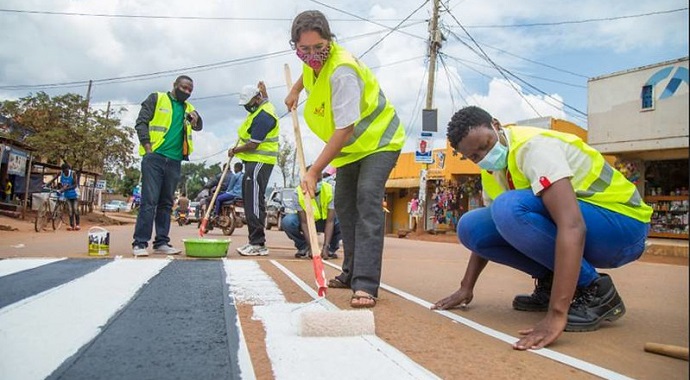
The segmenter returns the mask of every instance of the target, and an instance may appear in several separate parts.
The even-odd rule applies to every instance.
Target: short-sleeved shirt
[[[362,80],[351,67],[344,65],[335,69],[330,79],[331,88],[332,108],[336,129],[346,128],[359,120],[361,116],[360,102],[361,102],[364,85]]]
[[[265,139],[268,134],[276,125],[276,119],[264,110],[261,110],[254,118],[250,127],[248,131],[250,135],[250,141],[257,143],[261,143]]]
[[[592,162],[590,157],[581,150],[557,138],[541,135],[536,135],[522,145],[516,155],[516,163],[519,169],[530,182],[531,189],[535,195],[539,195],[548,185],[561,179],[584,176],[591,172]],[[493,175],[504,190],[510,190],[505,170],[493,171]],[[510,142],[510,128],[504,128],[507,139]],[[485,197],[485,205],[489,200]]]
[[[155,152],[171,159],[181,161],[183,158],[184,120],[185,112],[185,106],[184,102],[180,102],[167,93],[172,105],[172,121],[170,126],[164,137],[164,141],[160,147]]]

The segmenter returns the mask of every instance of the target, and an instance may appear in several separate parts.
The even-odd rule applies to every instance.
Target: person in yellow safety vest
[[[309,171],[302,176],[301,189],[314,196],[317,181],[328,164],[338,169],[338,180],[336,184],[335,208],[342,227],[344,260],[341,274],[329,281],[328,287],[352,288],[353,292],[350,303],[353,308],[375,307],[380,285],[385,216],[381,209],[381,202],[385,192],[385,183],[396,162],[405,140],[404,128],[393,106],[384,94],[371,70],[336,42],[326,17],[319,11],[312,10],[299,13],[292,22],[290,44],[302,62],[302,74],[296,81],[285,99],[288,110],[296,109],[301,91],[306,89],[307,97],[304,107],[304,117],[310,129],[326,144]]]
[[[141,201],[134,232],[132,247],[134,256],[148,256],[147,246],[151,236],[155,219],[156,234],[153,244],[153,252],[157,254],[173,255],[181,253],[179,249],[171,247],[169,234],[172,209],[176,190],[181,176],[181,161],[186,160],[193,151],[192,131],[202,131],[203,121],[193,105],[187,101],[193,90],[193,80],[188,76],[182,75],[177,77],[170,92],[157,92],[150,94],[142,104],[135,126],[140,144],[139,152],[142,157],[141,164]]]
[[[5,197],[4,198],[7,203],[11,202],[12,190],[12,183],[8,175],[5,178],[5,189],[4,193]]]
[[[462,244],[471,250],[472,254],[459,290],[434,304],[433,309],[447,309],[457,306],[464,307],[472,301],[474,287],[481,272],[490,260],[524,272],[536,279],[536,288],[531,295],[517,295],[513,301],[513,308],[526,311],[546,311],[546,316],[532,328],[521,331],[522,337],[512,346],[519,350],[542,348],[556,341],[563,331],[594,331],[605,321],[613,321],[624,315],[625,307],[609,275],[596,272],[596,268],[616,268],[636,260],[642,255],[650,224],[652,208],[644,203],[635,185],[609,164],[600,153],[574,135],[541,128],[517,126],[504,127],[486,111],[478,107],[470,106],[457,111],[448,124],[447,136],[451,147],[480,167],[484,194],[489,206],[466,212],[458,223],[457,234]]]
[[[256,85],[245,85],[240,92],[239,105],[244,107],[248,114],[242,125],[238,129],[238,140],[236,146],[228,150],[228,158],[236,157],[240,159],[244,165],[244,178],[242,184],[242,195],[248,230],[248,243],[236,249],[239,254],[245,256],[264,256],[269,254],[269,250],[265,245],[266,240],[265,233],[266,206],[265,195],[267,185],[273,168],[276,164],[279,151],[279,124],[274,105],[269,102],[265,84],[261,81]]]
[[[324,233],[323,240],[323,245],[320,250],[320,257],[325,260],[338,258],[337,251],[339,249],[341,237],[340,225],[336,215],[334,204],[334,191],[332,185],[325,181],[318,181],[315,198],[311,199],[312,206],[316,231]],[[281,228],[294,243],[298,251],[295,255],[296,258],[301,258],[312,257],[312,250],[310,246],[306,213],[305,197],[299,187],[295,189],[298,199],[298,206],[297,213],[286,214],[281,221]]]

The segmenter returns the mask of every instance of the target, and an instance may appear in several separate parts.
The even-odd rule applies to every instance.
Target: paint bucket
[[[110,236],[109,231],[101,227],[93,226],[88,231],[88,256],[105,256],[109,255],[109,240]]]

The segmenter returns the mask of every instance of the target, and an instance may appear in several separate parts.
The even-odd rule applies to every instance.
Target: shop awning
[[[397,178],[393,179],[389,179],[386,181],[385,188],[415,188],[419,187],[420,182],[420,178]]]

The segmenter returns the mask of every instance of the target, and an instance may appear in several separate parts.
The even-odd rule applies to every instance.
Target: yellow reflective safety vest
[[[368,68],[335,42],[331,42],[331,50],[330,54],[317,78],[313,69],[304,63],[302,77],[304,87],[308,94],[304,109],[304,117],[310,129],[324,142],[328,142],[335,131],[335,124],[332,111],[330,78],[338,66],[346,65],[352,68],[363,81],[364,87],[360,104],[361,114],[359,119],[354,124],[354,133],[330,164],[336,168],[359,160],[373,153],[384,151],[396,151],[402,149],[405,139],[405,133],[404,128],[394,108],[384,95],[375,76]]]
[[[516,159],[521,148],[533,137],[539,135],[555,138],[567,143],[585,153],[592,161],[591,169],[586,175],[571,177],[571,182],[578,200],[584,201],[638,220],[645,223],[649,222],[653,211],[651,207],[644,203],[635,185],[629,181],[617,170],[610,165],[599,152],[574,135],[540,128],[517,126],[510,126],[508,135],[510,139],[509,146],[507,171],[506,175],[512,183],[512,189],[531,189],[530,181],[518,167]],[[490,199],[494,199],[505,191],[505,186],[501,185],[491,173],[482,169],[481,174],[483,190]]]
[[[239,152],[235,156],[243,161],[258,162],[274,165],[277,163],[277,159],[279,152],[279,129],[278,118],[275,112],[275,108],[270,102],[266,101],[257,108],[253,113],[249,114],[238,130],[238,136],[241,144],[245,144],[250,141],[251,135],[249,130],[255,117],[263,110],[274,118],[276,122],[274,128],[268,133],[263,141],[252,151]]]
[[[166,92],[157,92],[157,102],[155,108],[153,119],[149,123],[149,135],[151,146],[151,150],[155,152],[164,142],[164,138],[172,123],[172,104]],[[182,154],[186,156],[191,154],[193,150],[192,130],[191,123],[184,116],[184,123],[187,151]],[[188,102],[185,102],[185,116],[195,110],[194,106]],[[143,145],[139,145],[139,153],[141,157],[146,153]]]
[[[315,221],[323,220],[327,219],[328,213],[328,207],[333,198],[333,189],[332,185],[322,180],[321,187],[319,197],[320,202],[317,204],[315,199],[311,199],[312,207],[314,213],[314,217]],[[303,210],[306,210],[305,203],[305,198],[301,189],[299,186],[295,189],[298,195],[298,200]]]

